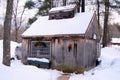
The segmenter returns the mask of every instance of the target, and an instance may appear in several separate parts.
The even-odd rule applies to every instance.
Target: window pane
[[[48,57],[49,59],[50,53],[50,41],[32,41],[31,44],[31,56],[34,57],[46,57],[47,58]]]

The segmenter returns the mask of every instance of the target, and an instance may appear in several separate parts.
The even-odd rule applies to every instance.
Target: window
[[[40,57],[49,58],[50,54],[50,41],[32,41],[31,44],[31,56],[34,57]]]
[[[94,32],[93,39],[97,39],[97,36]]]

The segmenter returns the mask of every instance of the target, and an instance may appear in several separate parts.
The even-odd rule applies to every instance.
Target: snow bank
[[[101,66],[107,68],[105,67],[110,67],[113,63],[114,59],[116,59],[120,58],[120,51],[118,49],[111,47],[107,47],[102,49],[102,53],[100,58],[102,61]]]
[[[11,66],[9,67],[3,65],[2,63],[3,49],[3,40],[0,40],[0,80],[57,80],[57,77],[60,76],[60,72],[55,70],[51,70],[38,68],[34,66],[23,65],[20,60],[15,60],[11,61]],[[11,42],[11,55],[14,56],[15,47],[20,44],[17,43],[12,41]]]
[[[116,48],[112,47],[107,47],[102,49],[100,58],[102,61],[100,65],[89,71],[84,72],[84,74],[80,74],[76,75],[77,74],[72,74],[69,80],[120,80],[120,75],[119,77],[120,72],[120,68],[119,70],[120,64],[120,50]]]
[[[10,48],[11,52],[10,50],[11,54],[11,57],[15,57],[15,54],[14,53],[16,46],[19,44],[13,41],[11,41],[10,45],[11,43],[11,50]],[[2,59],[3,55],[3,40],[0,40],[0,61]]]

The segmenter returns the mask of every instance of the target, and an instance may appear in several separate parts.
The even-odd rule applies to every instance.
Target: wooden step
[[[69,74],[61,74],[63,75],[59,76],[57,80],[69,80],[70,76]]]

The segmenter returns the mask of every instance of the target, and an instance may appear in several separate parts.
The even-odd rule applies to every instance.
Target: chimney
[[[79,0],[77,3],[77,11],[79,14],[80,10],[80,4],[81,0]]]
[[[63,6],[66,6],[66,0],[63,0]]]
[[[81,4],[82,2],[81,7],[81,12],[85,12],[85,0],[81,0]]]

